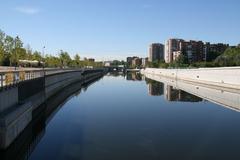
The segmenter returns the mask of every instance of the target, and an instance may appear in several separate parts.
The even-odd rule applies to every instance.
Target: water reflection
[[[117,77],[123,77],[121,76],[125,77],[125,72],[120,72],[114,71],[116,72],[108,72],[106,76]]]
[[[46,127],[48,124],[59,110],[63,107],[66,102],[74,96],[78,96],[81,92],[83,89],[84,93],[92,83],[94,83],[100,79],[100,78],[94,80],[84,84],[81,82],[73,84],[64,89],[64,92],[62,91],[52,97],[43,104],[36,110],[33,113],[33,120],[14,142],[5,150],[0,150],[0,159],[3,160],[23,160],[28,159],[35,148],[44,136],[45,134]]]
[[[149,95],[154,96],[160,96],[164,94],[164,84],[160,82],[158,82],[147,78],[145,79],[148,86],[148,91]]]
[[[141,81],[142,79],[142,77],[140,73],[138,72],[127,72],[126,75],[126,80],[133,81]]]
[[[109,73],[101,82],[89,88],[90,84],[84,85],[79,83],[70,86],[60,93],[48,101],[34,113],[32,122],[8,149],[0,153],[1,160],[24,159],[67,159],[136,159],[141,160],[146,159],[150,160],[157,159],[225,159],[239,156],[237,148],[240,142],[239,136],[240,130],[238,129],[240,118],[238,113],[223,109],[211,103],[203,102],[205,99],[226,106],[233,108],[239,105],[239,93],[188,83],[151,75],[146,75],[142,78],[139,73],[126,73],[126,80],[123,79],[124,73]],[[80,93],[89,89],[83,94]]]
[[[203,99],[237,111],[240,111],[240,91],[238,90],[234,90],[219,88],[211,86],[206,85],[202,85],[194,83],[188,83],[184,81],[176,80],[158,76],[156,75],[149,74],[145,74],[147,85],[148,83],[148,89],[149,95],[156,96],[160,96],[164,94],[165,99],[168,101],[172,101],[193,102],[199,102],[203,101]]]
[[[198,97],[194,95],[179,89],[177,89],[172,86],[168,85],[164,85],[164,83],[149,79],[150,78],[146,78],[146,82],[148,86],[148,91],[149,95],[154,96],[160,96],[164,95],[165,99],[165,100],[169,101],[173,101],[190,102],[199,102],[203,101],[203,99]]]

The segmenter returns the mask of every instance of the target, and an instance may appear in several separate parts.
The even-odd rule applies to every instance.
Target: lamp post
[[[17,40],[20,38],[17,36],[14,41],[15,49],[14,56],[15,62],[14,67],[15,65],[15,72],[17,68]]]
[[[43,46],[42,51],[42,61],[43,73],[45,77],[45,65],[44,52],[45,46]]]

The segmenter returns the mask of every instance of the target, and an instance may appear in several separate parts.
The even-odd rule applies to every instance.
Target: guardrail
[[[6,70],[0,71],[0,89],[5,88],[3,87],[8,87],[13,86],[19,83],[20,82],[29,80],[38,78],[43,77],[46,75],[56,74],[59,73],[73,71],[82,71],[85,69],[77,69],[79,70],[73,69],[47,69],[43,70],[24,70],[8,71]]]
[[[0,72],[0,88],[11,86],[12,86],[22,81],[24,81],[37,78],[45,76],[44,75],[44,71],[42,70],[35,70],[33,71],[8,71]]]

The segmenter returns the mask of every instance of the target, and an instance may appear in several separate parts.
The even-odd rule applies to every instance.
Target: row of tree
[[[83,67],[88,66],[97,67],[101,67],[103,66],[102,62],[98,62],[88,61],[87,59],[83,60],[80,60],[80,57],[77,53],[72,60],[71,56],[68,53],[68,52],[61,50],[58,55],[59,56],[53,56],[49,54],[48,53],[45,57],[41,52],[36,51],[32,51],[32,50],[28,44],[26,47],[23,47],[23,43],[21,39],[17,36],[15,38],[5,34],[4,32],[0,30],[0,66],[17,66],[22,65],[19,60],[25,60],[26,62],[37,61],[38,61],[37,67],[42,67],[43,64],[46,67],[59,67],[63,68],[70,67]],[[27,66],[31,66],[31,63],[26,63],[23,65]]]

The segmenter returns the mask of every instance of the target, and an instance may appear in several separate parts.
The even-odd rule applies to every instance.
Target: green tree
[[[4,46],[5,54],[4,52],[5,56],[4,54],[5,60],[6,58],[5,64],[8,65],[12,66],[13,65],[11,59],[13,53],[14,47],[15,46],[14,43],[14,38],[10,36],[7,35],[4,40]]]
[[[32,60],[36,60],[40,62],[40,61],[44,60],[43,59],[41,55],[41,52],[35,51],[34,52],[32,56]]]
[[[214,61],[216,58],[222,54],[224,53],[216,52],[209,52],[207,55],[207,61],[210,62]]]
[[[26,54],[26,50],[22,48],[23,46],[23,44],[20,38],[17,36],[14,40],[13,38],[14,43],[14,47],[11,52],[10,57],[10,61],[11,65],[17,66],[18,64],[19,59],[25,59]]]
[[[71,58],[68,53],[62,50],[61,50],[59,54],[60,61],[61,63],[61,67],[65,68],[65,67],[69,66],[72,60],[71,59]]]
[[[3,65],[4,63],[4,56],[5,52],[4,49],[4,45],[5,33],[4,32],[0,30],[0,65]]]
[[[26,53],[26,59],[28,60],[32,60],[32,50],[29,44],[25,47]]]
[[[160,67],[159,66],[159,62],[160,61],[156,60],[152,62],[149,62],[149,67],[156,68]]]
[[[80,57],[77,53],[74,57],[74,59],[76,67],[79,67],[81,62],[80,61]]]
[[[57,57],[49,55],[46,55],[45,60],[46,66],[49,67],[56,67],[54,68],[59,67],[61,66],[61,64],[60,59]]]
[[[228,48],[224,53],[216,58],[214,62],[216,66],[239,66],[240,64],[240,48]]]

